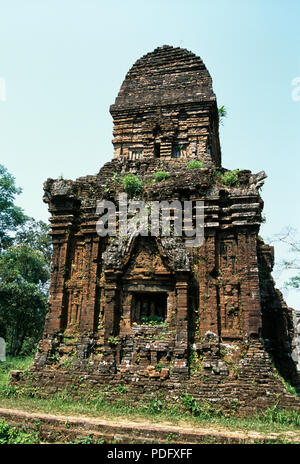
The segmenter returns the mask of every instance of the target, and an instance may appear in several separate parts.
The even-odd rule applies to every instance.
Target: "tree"
[[[14,204],[15,196],[21,193],[21,189],[16,187],[15,181],[14,177],[10,174],[4,166],[0,164],[0,252],[12,243],[13,239],[13,232],[15,232],[20,225],[24,224],[27,218],[21,208]]]
[[[37,221],[33,218],[28,218],[24,224],[20,227],[16,233],[14,240],[14,244],[27,244],[32,248],[43,253],[45,259],[49,266],[50,266],[51,257],[52,253],[52,243],[51,238],[48,233],[50,228],[49,225],[40,220],[41,221]]]
[[[220,124],[223,125],[223,120],[226,116],[227,118],[227,110],[225,106],[224,105],[219,108],[218,107],[218,112],[219,116]]]
[[[285,270],[295,271],[295,275],[289,278],[285,285],[287,287],[291,287],[296,289],[300,289],[300,243],[297,237],[297,231],[291,227],[287,227],[280,233],[276,235],[273,241],[281,242],[289,246],[289,251],[292,255],[292,258],[289,260],[286,259],[282,261],[280,267]]]
[[[42,251],[33,248],[27,243],[12,245],[0,255],[0,334],[6,338],[8,345],[8,351],[10,355],[15,356],[20,354],[24,346],[25,339],[29,344],[29,351],[33,349],[41,334],[47,309],[47,284],[49,277],[49,266],[46,258]]]
[[[14,204],[15,198],[21,191],[16,185],[14,177],[10,174],[4,166],[0,165],[0,335],[6,339],[7,343],[8,353],[14,356],[22,353],[27,354],[32,351],[40,338],[44,323],[45,316],[48,308],[47,303],[50,272],[51,248],[51,240],[48,234],[49,227],[45,223],[26,216],[22,210]]]

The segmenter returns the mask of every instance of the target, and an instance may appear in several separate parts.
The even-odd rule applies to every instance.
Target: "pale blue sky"
[[[112,158],[112,122],[108,106],[113,103],[126,72],[139,57],[164,44],[186,48],[201,56],[212,76],[219,107],[224,104],[228,109],[228,116],[220,132],[224,166],[228,168],[247,168],[255,172],[265,170],[268,175],[263,192],[267,222],[262,229],[262,237],[269,237],[279,232],[288,224],[300,230],[298,209],[299,193],[300,103],[292,100],[292,79],[300,75],[300,35],[299,30],[300,0],[125,0],[105,1],[99,0],[0,0],[0,76],[6,81],[6,102],[0,102],[0,160],[16,178],[17,183],[24,190],[18,201],[28,215],[45,220],[50,216],[42,200],[42,183],[48,177],[74,178],[98,172],[99,167]],[[288,303],[298,307],[299,293],[288,292]],[[277,259],[283,258],[287,254],[283,247],[277,247]],[[287,276],[283,275],[277,279],[280,285]]]

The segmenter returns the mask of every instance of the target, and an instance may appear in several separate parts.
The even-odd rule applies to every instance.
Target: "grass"
[[[72,386],[60,392],[43,397],[43,391],[30,386],[30,382],[26,387],[19,387],[9,386],[9,370],[14,369],[27,369],[32,362],[32,358],[18,359],[9,359],[4,363],[0,363],[0,407],[19,409],[32,412],[41,412],[64,415],[71,414],[110,419],[144,421],[155,423],[166,423],[176,425],[198,427],[204,426],[216,429],[225,429],[233,431],[254,431],[262,433],[278,432],[284,439],[284,433],[288,431],[300,432],[300,412],[280,410],[276,406],[244,418],[237,417],[235,410],[236,404],[232,405],[232,412],[226,412],[221,408],[213,407],[210,403],[203,401],[198,401],[190,395],[183,393],[171,404],[166,401],[163,394],[159,393],[149,400],[142,399],[141,402],[128,402],[127,387],[121,384],[113,388],[105,388],[101,391],[84,387],[77,389]],[[114,400],[109,399],[113,393]]]
[[[9,384],[10,372],[12,370],[27,370],[33,362],[33,358],[31,356],[22,358],[20,357],[13,358],[9,356],[6,357],[6,362],[1,362],[0,360],[0,388],[4,386]],[[0,396],[1,394],[1,389],[0,391]]]

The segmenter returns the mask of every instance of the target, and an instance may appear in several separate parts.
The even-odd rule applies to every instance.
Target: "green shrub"
[[[113,346],[119,345],[118,344],[118,338],[116,337],[112,337],[114,336],[108,338],[108,343]]]
[[[142,317],[141,322],[144,325],[153,325],[151,326],[161,325],[166,323],[162,317],[154,315],[155,316],[146,316]]]
[[[127,174],[123,179],[123,185],[125,192],[132,196],[139,194],[142,189],[142,182],[138,177],[133,174]]]
[[[193,415],[197,416],[201,414],[201,409],[198,403],[193,396],[192,396],[187,393],[182,393],[182,403]]]
[[[155,370],[159,372],[161,372],[162,369],[165,368],[165,364],[161,362],[162,363],[157,363],[155,366]]]
[[[201,402],[197,401],[194,397],[183,391],[182,396],[182,403],[189,411],[193,416],[199,417],[203,419],[208,419],[222,416],[222,408],[215,409],[212,405],[205,401]]]
[[[162,412],[163,408],[163,403],[160,398],[155,397],[153,398],[151,398],[144,406],[145,410],[146,410],[151,414],[158,414]]]
[[[26,433],[20,429],[16,427],[11,426],[5,420],[0,420],[0,444],[36,444],[40,442],[37,432]]]
[[[164,171],[160,171],[155,173],[154,174],[154,178],[156,182],[160,182],[160,181],[164,180],[169,177],[169,173],[168,173]]]
[[[127,393],[128,391],[128,390],[122,383],[118,385],[116,389],[117,392],[123,394]]]
[[[204,164],[201,162],[197,160],[192,160],[187,163],[186,169],[194,169],[203,168]]]
[[[235,170],[226,172],[225,173],[220,175],[220,179],[221,179],[224,185],[229,186],[238,186],[238,169]]]

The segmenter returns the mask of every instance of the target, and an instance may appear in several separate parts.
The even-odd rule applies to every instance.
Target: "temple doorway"
[[[167,313],[167,292],[133,292],[131,318],[131,323],[144,324],[154,322],[162,322],[166,319]]]

